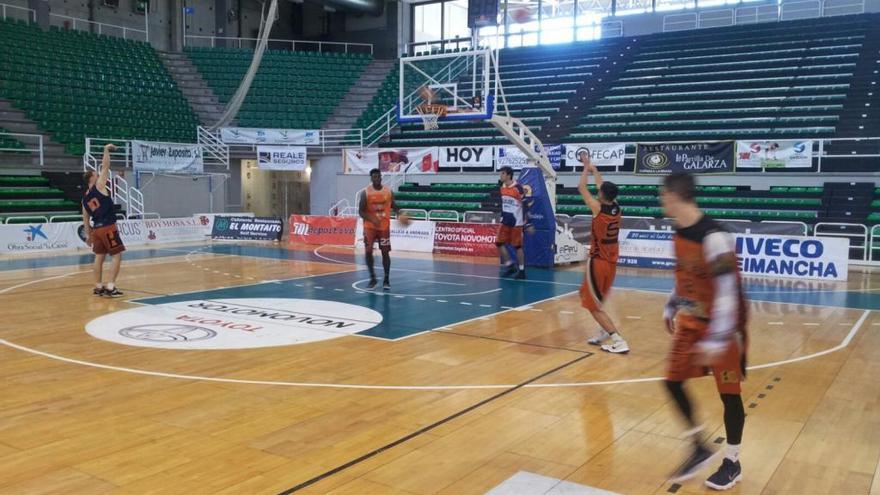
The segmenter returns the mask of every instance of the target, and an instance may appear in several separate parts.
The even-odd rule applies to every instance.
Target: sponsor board
[[[131,142],[132,163],[135,170],[148,171],[160,171],[184,173],[201,173],[204,169],[201,145],[195,144],[171,143],[133,140]]]
[[[736,165],[734,143],[733,141],[715,142],[672,143],[650,144],[638,143],[637,148],[635,171],[639,174],[654,175],[663,175],[675,172],[685,172],[707,174],[734,173]]]
[[[587,245],[577,239],[577,233],[575,227],[571,223],[567,224],[557,220],[556,225],[554,260],[554,264],[569,263],[583,261],[587,259],[588,251]]]
[[[743,275],[842,281],[848,280],[848,267],[849,239],[841,238],[740,234],[733,234],[735,241],[739,268]],[[620,232],[620,258],[619,265],[669,269],[676,267],[671,231],[622,230]]]
[[[382,314],[365,307],[325,300],[301,299],[248,298],[242,299],[192,300],[156,305],[147,305],[102,316],[87,323],[86,331],[95,338],[124,345],[165,349],[190,350],[213,350],[244,349],[283,346],[327,340],[366,331],[382,322]]]
[[[458,147],[445,147],[439,149],[440,157],[440,167],[449,168],[464,168],[487,167],[491,168],[493,164],[494,150],[493,146],[462,146]]]
[[[565,149],[565,157],[566,165],[570,167],[582,167],[578,158],[579,153],[586,151],[589,152],[592,164],[597,166],[612,167],[618,167],[623,166],[625,157],[625,151],[626,147],[625,143],[571,143],[564,145]]]
[[[203,240],[204,238],[202,221],[198,218],[194,217],[184,217],[180,218],[172,218],[148,219],[143,221],[147,243],[159,243],[182,242]]]
[[[223,240],[253,240],[276,241],[280,240],[283,232],[283,224],[282,220],[277,218],[262,217],[217,216],[215,219],[212,232],[212,239]]]
[[[799,278],[843,281],[847,280],[848,274],[849,238],[755,235],[736,234],[736,248],[740,269],[743,274],[788,278]]]
[[[520,170],[525,167],[534,166],[534,164],[530,163],[530,159],[518,148],[515,146],[499,146],[495,147],[496,155],[495,159],[496,171],[503,167],[508,166],[515,170]]]
[[[83,224],[74,222],[61,223],[11,224],[0,225],[0,252],[7,253],[21,253],[58,250],[74,248],[84,245],[77,234],[77,228]]]
[[[308,215],[291,215],[289,222],[289,237],[291,242],[303,242],[308,244],[329,245],[339,245],[350,246],[354,244],[357,230],[358,218],[352,217],[314,216]]]
[[[307,155],[305,147],[262,146],[257,146],[258,164],[258,168],[263,170],[284,171],[305,171],[307,167]]]
[[[293,145],[316,145],[320,144],[320,135],[318,130],[278,129],[246,128],[238,127],[225,127],[221,129],[221,140],[227,144],[260,144]]]
[[[201,213],[193,215],[202,227],[202,234],[210,238],[213,228],[214,219],[218,216],[230,216],[229,213]],[[240,213],[235,213],[235,216],[242,217],[253,217],[255,214],[248,212],[242,212]]]
[[[766,141],[737,141],[737,168],[811,168],[812,162],[813,140],[768,140]]]
[[[429,174],[436,173],[439,167],[439,159],[440,153],[438,147],[427,147],[429,148],[375,149],[364,149],[358,150],[348,149],[344,150],[344,165],[346,173],[355,174],[368,174],[371,169],[377,168],[384,173]]]
[[[405,227],[396,220],[391,220],[391,246],[393,250],[420,252],[431,253],[433,249],[435,230],[435,222],[429,221],[411,221],[409,225]],[[355,242],[355,246],[359,248],[364,248],[363,220],[358,218]]]
[[[147,238],[145,225],[143,220],[120,220],[116,222],[119,235],[124,245],[128,247],[146,244],[148,242]],[[85,228],[80,222],[76,224],[76,232],[80,242],[77,247],[86,249],[90,249],[86,243]]]
[[[493,257],[499,255],[495,243],[500,225],[496,224],[464,223],[450,222],[437,222],[435,227],[433,253],[472,256],[482,256]]]

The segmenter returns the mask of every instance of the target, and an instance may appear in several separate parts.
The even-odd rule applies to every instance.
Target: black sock
[[[737,394],[721,394],[721,399],[724,405],[724,421],[728,444],[735,445],[741,444],[742,436],[744,428],[745,413],[741,395]]]
[[[388,279],[389,281],[391,260],[389,255],[387,253],[383,253],[383,261],[384,279],[387,283]]]
[[[693,431],[697,426],[693,418],[693,409],[690,401],[683,387],[683,381],[671,381],[667,380],[665,383],[670,395],[674,400],[677,406],[679,411],[686,421],[688,429]],[[699,435],[693,435],[693,440],[696,446],[702,443]]]

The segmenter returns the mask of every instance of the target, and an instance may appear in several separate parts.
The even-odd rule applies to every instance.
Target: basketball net
[[[439,118],[445,116],[447,112],[447,108],[445,105],[441,105],[428,103],[424,103],[417,106],[416,110],[422,119],[425,130],[435,130],[439,129]]]

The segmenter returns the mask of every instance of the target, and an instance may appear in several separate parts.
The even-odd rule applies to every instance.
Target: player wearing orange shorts
[[[686,422],[694,450],[671,479],[676,482],[691,478],[716,455],[705,444],[694,417],[693,408],[683,386],[685,380],[712,373],[724,407],[724,420],[727,443],[724,460],[718,470],[706,480],[706,485],[717,490],[725,490],[734,486],[741,478],[739,455],[745,417],[741,394],[741,381],[745,378],[747,308],[736,258],[734,239],[714,220],[704,215],[695,202],[696,186],[692,174],[674,173],[664,179],[660,199],[666,214],[675,220],[674,250],[676,258],[675,287],[663,313],[667,328],[673,337],[666,379],[666,387]]]
[[[125,249],[117,228],[114,203],[107,188],[110,171],[110,152],[115,151],[116,147],[112,144],[107,144],[104,149],[101,167],[98,173],[94,171],[89,171],[84,174],[84,179],[86,191],[82,200],[82,214],[84,230],[87,244],[91,246],[96,256],[93,267],[95,286],[93,293],[100,296],[119,297],[124,295],[115,285],[121,264],[122,253]],[[109,281],[105,287],[102,280],[103,264],[108,253],[112,258],[109,276]]]
[[[501,167],[499,174],[501,183],[500,191],[502,206],[502,221],[496,239],[496,244],[505,268],[504,276],[510,276],[515,274],[517,279],[525,279],[523,240],[523,233],[527,217],[527,201],[525,189],[513,179],[514,171],[510,166]],[[515,248],[517,260],[515,264],[510,258],[507,245]]]
[[[582,306],[588,310],[600,326],[598,333],[587,341],[590,345],[601,345],[603,351],[622,354],[629,353],[628,343],[623,339],[609,315],[603,310],[603,304],[607,300],[614,281],[619,253],[618,237],[622,212],[616,201],[618,190],[616,184],[604,180],[595,166],[591,164],[589,152],[581,152],[578,157],[584,166],[578,189],[585,203],[590,209],[593,215],[591,226],[591,243],[584,280],[580,289]],[[599,194],[597,200],[588,189],[588,183],[590,172],[594,176]],[[609,337],[612,343],[602,345]]]
[[[377,169],[370,170],[371,185],[364,189],[360,199],[359,213],[364,222],[364,237],[366,262],[370,275],[370,281],[367,287],[371,289],[376,288],[377,282],[374,270],[374,263],[373,248],[377,241],[381,252],[384,272],[383,290],[390,291],[390,269],[391,231],[390,226],[392,209],[396,213],[397,209],[391,189],[383,185],[381,172]]]

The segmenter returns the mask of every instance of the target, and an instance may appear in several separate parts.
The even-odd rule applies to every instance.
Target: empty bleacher
[[[118,139],[143,139],[161,141],[194,142],[196,137],[197,119],[150,45],[134,41],[53,27],[46,32],[34,24],[10,20],[0,20],[0,96],[9,99],[15,107],[23,110],[42,130],[46,131],[71,154],[83,154],[85,136]]]
[[[565,140],[571,141],[626,140],[680,140],[697,139],[834,137],[871,20],[865,16],[854,17],[786,22],[653,35],[636,39],[636,52],[630,64],[607,92],[586,114]]]
[[[19,176],[15,175],[0,175],[0,223],[4,223],[9,217],[9,223],[32,222],[37,218],[64,215],[70,220],[81,219],[81,212],[79,203],[67,197],[62,190],[52,185],[47,177],[32,175]],[[17,222],[16,217],[21,218]]]
[[[720,219],[740,219],[756,221],[788,221],[812,224],[818,221],[820,213],[823,209],[823,187],[773,187],[769,190],[753,190],[747,186],[700,186],[698,202],[710,215]],[[444,183],[429,185],[403,184],[395,196],[396,204],[402,208],[428,211],[451,211],[462,213],[469,211],[499,211],[498,185],[489,183]],[[620,185],[619,201],[626,216],[660,218],[664,216],[658,201],[658,185]],[[557,186],[557,213],[573,216],[591,214],[575,188]]]
[[[359,76],[372,57],[368,54],[325,52],[294,52],[282,50],[266,50],[254,81],[237,117],[239,125],[247,127],[314,129],[320,127]],[[216,48],[187,48],[186,52],[208,84],[222,103],[228,102],[239,86],[253,58],[253,51],[248,49]]]

